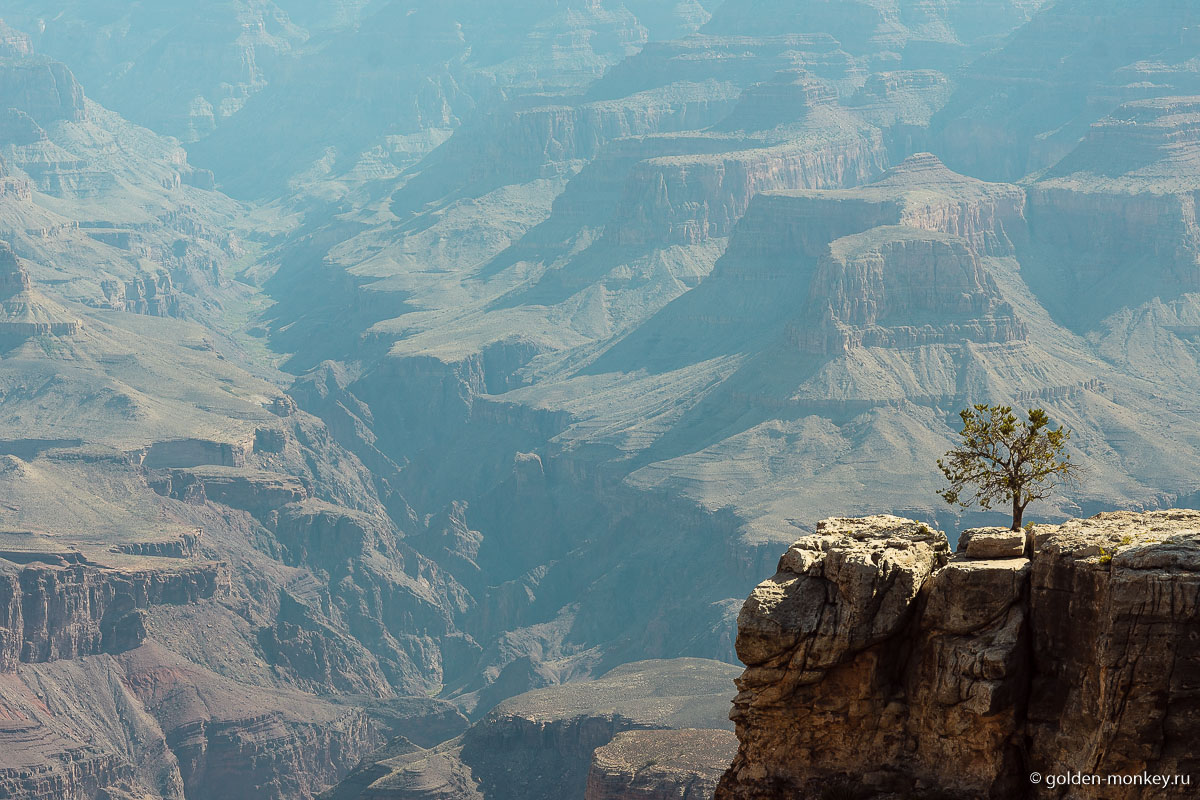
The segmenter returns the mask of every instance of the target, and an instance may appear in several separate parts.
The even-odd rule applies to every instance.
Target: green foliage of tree
[[[1029,409],[1027,420],[1019,420],[1009,406],[977,404],[959,413],[963,423],[960,444],[937,462],[950,487],[938,493],[946,502],[966,508],[976,504],[989,511],[997,503],[1011,503],[1013,531],[1021,529],[1023,513],[1031,501],[1048,498],[1060,483],[1077,477],[1077,467],[1064,450],[1072,432],[1060,426],[1051,430],[1049,417],[1043,409]]]

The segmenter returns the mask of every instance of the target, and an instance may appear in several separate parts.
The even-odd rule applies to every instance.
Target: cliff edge
[[[1147,513],[1115,512],[1057,525],[1037,525],[1028,536],[998,528],[966,531],[953,553],[944,534],[918,522],[891,516],[825,520],[785,553],[774,576],[754,589],[739,616],[738,655],[746,665],[731,717],[741,746],[719,786],[715,800],[822,797],[834,786],[862,799],[947,795],[959,798],[1094,798],[1192,797],[1200,776],[1200,757],[1193,747],[1200,727],[1200,511],[1173,510]],[[1073,786],[1050,786],[1063,775],[1082,776]]]

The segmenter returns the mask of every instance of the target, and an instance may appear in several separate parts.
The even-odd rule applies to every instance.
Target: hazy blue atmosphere
[[[696,800],[824,799],[845,779],[849,798],[1064,797],[1023,777],[1095,767],[1199,774],[1200,694],[1200,590],[1200,519],[1184,512],[1061,523],[1106,512],[1200,508],[1200,4],[1178,0],[0,0],[0,798],[86,800]],[[1065,449],[1079,474],[1028,505],[1029,537],[959,531],[1010,524],[1009,509],[949,506],[936,460],[958,443],[961,410],[975,403],[1041,409],[1071,433]],[[1061,709],[1068,683],[1108,740]],[[1193,797],[1180,786],[1164,791],[1071,797]],[[1038,552],[1089,559],[1082,575]],[[1044,621],[1075,618],[1075,634]]]

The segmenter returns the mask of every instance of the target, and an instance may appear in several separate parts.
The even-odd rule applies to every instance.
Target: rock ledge
[[[1141,514],[1118,512],[1034,529],[1027,546],[1025,533],[990,528],[967,531],[954,555],[943,533],[911,520],[885,516],[827,520],[783,555],[777,573],[754,590],[739,616],[738,654],[746,664],[731,717],[736,723],[739,751],[716,792],[717,800],[817,797],[830,786],[843,785],[857,797],[892,798],[932,792],[960,798],[1058,797],[1053,790],[1029,783],[1028,773],[1199,774],[1200,757],[1193,748],[1200,726],[1200,512],[1176,510]],[[1071,798],[1193,797],[1194,787],[1124,787],[1073,787]]]

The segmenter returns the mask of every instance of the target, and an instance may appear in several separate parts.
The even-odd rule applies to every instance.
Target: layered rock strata
[[[35,289],[28,272],[7,243],[0,241],[0,341],[10,341],[45,335],[54,336],[71,336],[77,334],[82,324],[77,319],[72,319],[65,309],[42,295]]]
[[[737,738],[727,730],[687,729],[675,731],[630,731],[619,734],[608,744],[595,750],[584,800],[704,800],[711,798],[720,777],[737,750]]]
[[[461,736],[432,749],[422,749],[405,740],[395,740],[324,796],[330,800],[450,800],[558,800],[583,797],[585,792],[602,791],[597,797],[610,799],[621,784],[653,788],[657,791],[693,790],[715,780],[732,755],[731,736],[722,717],[729,697],[724,686],[737,669],[719,662],[686,658],[630,663],[617,668],[598,679],[535,690],[504,701]],[[662,768],[651,773],[626,774],[616,764],[634,757],[630,741],[619,738],[629,731],[653,736],[645,741],[662,754]],[[592,755],[612,742],[615,746],[596,768]],[[653,798],[662,794],[631,796]]]
[[[119,652],[138,646],[146,639],[145,609],[153,605],[190,603],[227,593],[230,580],[227,566],[220,563],[200,563],[179,569],[130,571],[104,568],[81,563],[49,564],[39,560],[22,567],[0,558],[0,672],[12,670],[20,663],[39,663],[106,652]]]
[[[777,574],[754,590],[739,616],[738,654],[747,665],[731,715],[737,726],[740,750],[716,793],[717,800],[819,797],[832,786],[865,798],[940,791],[958,798],[1044,798],[1064,796],[1046,783],[1031,783],[1028,774],[1195,775],[1198,761],[1191,745],[1200,729],[1196,708],[1200,590],[1200,512],[1165,511],[1140,514],[1117,512],[1034,529],[1032,535],[987,529],[968,531],[953,554],[944,535],[919,522],[890,516],[826,520],[782,557]],[[1196,788],[1184,784],[1150,787],[1119,777],[1116,785],[1073,787],[1071,798],[1191,797]]]
[[[36,800],[183,800],[186,796],[280,800],[309,798],[344,774],[379,742],[361,709],[336,705],[292,690],[249,686],[199,667],[149,641],[138,648],[116,656],[106,654],[20,666],[14,672],[0,674],[0,796]]]
[[[904,347],[939,342],[1005,342],[1025,339],[1026,329],[1009,304],[1001,300],[996,283],[983,268],[967,240],[904,227],[885,226],[834,241],[828,253],[819,260],[809,290],[805,319],[809,324],[795,328],[795,339],[801,350],[822,354],[843,353],[865,346]]]
[[[1026,261],[1032,284],[1052,310],[1075,325],[1088,318],[1099,319],[1117,310],[1158,297],[1166,301],[1200,289],[1200,230],[1196,210],[1196,177],[1200,172],[1200,97],[1161,97],[1126,103],[1095,124],[1077,148],[1029,186],[1027,214],[1035,248]]]

